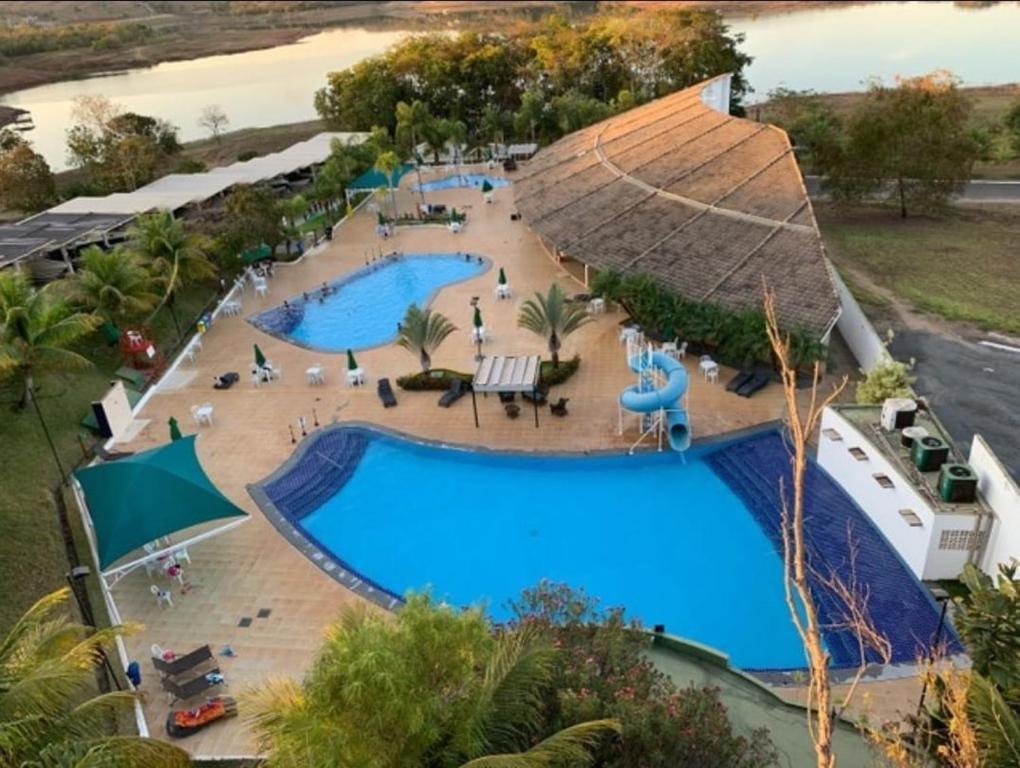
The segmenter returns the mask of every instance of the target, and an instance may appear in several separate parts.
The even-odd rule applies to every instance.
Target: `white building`
[[[823,414],[817,460],[863,510],[919,578],[928,580],[958,577],[966,562],[974,562],[988,572],[994,572],[998,563],[1020,555],[1020,492],[982,440],[977,437],[967,463],[937,419],[924,406],[912,412],[909,400],[905,408],[912,417],[914,430],[895,429],[883,416],[881,406],[830,406]],[[914,441],[927,439],[916,451]]]

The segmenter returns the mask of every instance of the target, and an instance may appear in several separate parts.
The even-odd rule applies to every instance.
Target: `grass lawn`
[[[1017,245],[1020,240],[1020,210],[1009,207],[958,207],[947,211],[943,218],[911,217],[903,221],[896,211],[878,206],[849,207],[818,203],[816,211],[826,247],[833,262],[854,282],[854,272],[889,290],[919,310],[933,313],[950,320],[971,322],[986,330],[997,330],[1020,334],[1017,289],[1020,284],[1020,259],[1017,255]],[[880,296],[863,297],[867,303],[882,303]]]
[[[10,381],[0,387],[0,489],[0,582],[4,586],[0,603],[0,636],[41,595],[63,585],[68,562],[51,489],[59,485],[59,474],[35,412],[13,410],[20,393]],[[79,443],[80,421],[88,412],[91,402],[106,391],[113,372],[122,364],[118,351],[106,347],[100,335],[96,333],[78,350],[94,362],[95,367],[81,372],[52,374],[42,377],[38,401],[66,471],[83,458]],[[206,285],[191,287],[182,291],[177,300],[177,310],[183,329],[212,295],[212,288]],[[169,315],[164,312],[154,321],[153,330],[163,349],[169,349],[176,338]],[[82,561],[88,561],[87,544],[79,539],[75,544]],[[77,509],[68,507],[73,519]]]

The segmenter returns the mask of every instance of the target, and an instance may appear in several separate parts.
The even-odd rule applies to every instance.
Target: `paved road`
[[[899,329],[889,349],[896,359],[916,358],[917,392],[927,397],[936,413],[965,454],[975,433],[983,437],[1016,480],[1020,483],[1020,353],[996,349],[925,332]]]
[[[1020,203],[1020,181],[975,180],[967,183],[963,193],[957,200],[961,202],[986,203]],[[808,175],[805,179],[809,195],[813,197],[822,197],[821,190],[821,177]]]

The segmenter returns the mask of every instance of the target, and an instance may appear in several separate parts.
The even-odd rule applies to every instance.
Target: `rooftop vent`
[[[930,472],[937,471],[949,458],[949,446],[944,440],[935,436],[927,436],[915,440],[912,447],[912,458],[915,465],[920,472]]]
[[[977,476],[969,466],[964,464],[948,463],[942,465],[939,481],[939,490],[942,500],[949,503],[971,503],[975,501],[977,488]]]

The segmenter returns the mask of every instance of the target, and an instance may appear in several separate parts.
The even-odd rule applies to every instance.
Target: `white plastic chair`
[[[157,644],[152,644],[150,648],[150,652],[153,658],[157,658],[162,660],[164,655],[164,650]]]
[[[265,282],[255,284],[255,291],[258,297],[265,297],[268,295],[269,291],[268,285]]]
[[[719,370],[718,366],[716,366],[711,368],[706,371],[706,380],[711,383],[718,383],[719,379]]]
[[[190,555],[186,546],[182,546],[171,551],[171,557],[179,563],[182,559],[191,564]]]
[[[681,343],[677,349],[677,356],[680,360],[684,360],[686,355],[686,351],[688,347],[688,343],[689,342],[685,341]]]
[[[157,600],[157,605],[162,607],[164,603],[167,607],[173,608],[173,604],[170,591],[161,589],[156,585],[150,585],[150,592]]]

